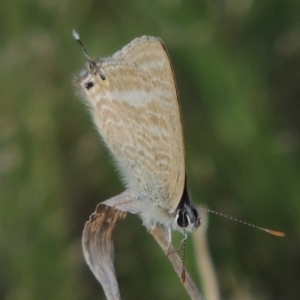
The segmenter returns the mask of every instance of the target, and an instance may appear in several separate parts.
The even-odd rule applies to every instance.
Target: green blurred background
[[[6,300],[65,299],[104,299],[103,291],[84,262],[81,247],[81,237],[83,226],[98,203],[123,191],[115,169],[94,128],[87,110],[75,94],[71,82],[74,74],[83,68],[85,61],[82,51],[71,35],[72,28],[77,29],[91,57],[110,55],[136,37],[146,34],[161,37],[167,46],[174,66],[180,94],[183,114],[189,185],[195,204],[205,204],[210,208],[262,226],[286,231],[287,236],[283,239],[210,215],[208,242],[218,278],[222,299],[299,299],[300,289],[300,164],[299,160],[300,148],[300,5],[298,0],[256,1],[251,0],[197,1],[164,0],[158,1],[69,1],[65,0],[39,1],[2,0],[0,4],[0,196],[0,298]],[[116,228],[116,267],[123,299],[189,299],[168,261],[136,216],[129,216]],[[190,237],[187,244],[187,266],[201,289],[201,282],[194,263],[193,242]]]

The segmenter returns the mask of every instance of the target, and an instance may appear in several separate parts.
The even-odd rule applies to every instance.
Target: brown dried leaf
[[[83,233],[82,244],[83,242],[83,250],[86,261],[95,276],[102,286],[108,300],[116,300],[121,299],[114,264],[114,246],[112,236],[113,230],[119,221],[121,221],[125,219],[127,212],[121,211],[113,207],[101,203],[96,207],[96,212],[91,215],[90,219],[86,224]],[[183,267],[181,259],[177,252],[172,245],[168,248],[168,240],[165,231],[161,226],[157,226],[156,228],[149,231],[165,253],[169,253],[167,256],[173,266],[176,273],[181,279]],[[186,271],[184,286],[191,299],[195,300],[199,300],[203,299],[202,295],[188,273]],[[115,197],[122,197],[122,193],[121,195]]]

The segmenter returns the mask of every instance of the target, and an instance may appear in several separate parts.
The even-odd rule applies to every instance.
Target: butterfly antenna
[[[284,237],[285,235],[285,233],[280,231],[264,228],[247,222],[235,218],[222,213],[217,212],[204,207],[198,206],[197,208],[201,210],[207,211],[207,212],[215,214],[233,221],[238,222],[242,224],[250,227],[255,228],[268,233],[272,235],[280,237]]]
[[[87,59],[92,66],[95,66],[96,64],[94,60],[90,58],[90,56],[88,55],[86,50],[80,38],[80,36],[78,32],[77,32],[74,28],[72,32],[74,39],[75,37],[75,39],[79,44],[82,47],[83,51],[84,54]]]
[[[183,283],[185,283],[186,276],[185,267],[185,258],[186,252],[185,254],[186,246],[186,233],[185,228],[183,228],[184,234],[183,246],[182,259],[182,264],[181,281]]]

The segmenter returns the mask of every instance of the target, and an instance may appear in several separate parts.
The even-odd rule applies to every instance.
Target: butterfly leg
[[[168,244],[167,251],[164,253],[167,255],[171,254],[170,253],[170,249],[172,242],[172,231],[170,227],[169,227],[165,229],[167,237]]]
[[[181,240],[179,248],[176,250],[179,252],[184,244],[185,244],[186,241],[188,236],[188,234],[184,229],[184,233],[182,234],[184,234],[184,238]]]

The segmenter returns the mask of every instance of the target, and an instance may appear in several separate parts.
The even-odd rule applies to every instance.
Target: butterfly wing
[[[115,160],[126,185],[133,195],[138,197],[143,201],[150,201],[168,212],[174,212],[182,196],[185,180],[185,165],[183,139],[180,110],[176,85],[171,64],[165,47],[161,39],[144,36],[133,41],[112,56],[101,60],[97,65],[92,65],[77,78],[76,82],[80,87],[93,116],[94,121],[99,132]]]

